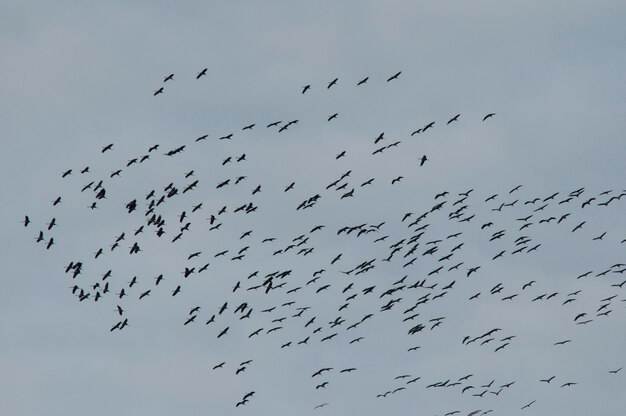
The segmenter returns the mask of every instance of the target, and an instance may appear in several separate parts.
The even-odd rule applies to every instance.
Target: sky
[[[256,414],[374,414],[614,415],[626,409],[623,393],[625,367],[626,247],[624,144],[626,5],[617,1],[438,2],[393,0],[384,2],[117,2],[0,2],[0,142],[1,220],[0,275],[0,370],[0,413],[17,415]],[[171,183],[179,192],[153,208],[166,221],[162,238],[146,223],[152,189],[155,203]],[[67,264],[84,263],[76,279],[64,271]],[[95,200],[94,186],[102,179],[107,198]],[[250,202],[257,209],[248,213],[234,209]],[[296,207],[318,194],[310,208]],[[135,199],[138,208],[129,213],[125,206]],[[182,146],[184,150],[170,157],[165,153]],[[412,336],[407,332],[420,324],[424,328]],[[129,326],[110,330],[126,318]],[[128,254],[135,242],[142,251]]]

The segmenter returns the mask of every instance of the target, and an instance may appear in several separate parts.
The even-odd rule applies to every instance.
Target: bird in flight
[[[398,78],[401,73],[401,71],[398,72],[387,79],[387,82],[389,82]]]
[[[197,74],[196,79],[202,78],[201,77],[206,75],[208,68],[205,68],[203,69]]]
[[[449,124],[455,121],[457,121],[460,115],[461,114],[457,114],[449,120],[448,121],[446,124]]]

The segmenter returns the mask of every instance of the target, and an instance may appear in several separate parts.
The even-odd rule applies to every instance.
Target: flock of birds
[[[246,184],[255,179],[238,171],[253,155],[245,151],[226,154],[212,167],[214,172],[228,171],[228,178],[200,176],[187,169],[166,184],[146,186],[143,194],[115,207],[107,203],[142,163],[162,157],[161,163],[176,164],[175,157],[210,140],[235,142],[239,137],[234,131],[212,137],[206,134],[190,139],[188,143],[162,150],[158,143],[106,172],[92,173],[89,166],[68,167],[59,175],[91,210],[107,209],[130,217],[135,225],[111,236],[108,242],[95,242],[91,258],[78,258],[69,253],[64,270],[77,302],[110,302],[116,316],[109,329],[112,333],[127,331],[132,321],[126,310],[134,308],[158,292],[173,297],[185,296],[187,285],[194,279],[208,279],[211,272],[236,263],[237,276],[220,304],[190,305],[180,313],[180,325],[212,332],[216,342],[228,342],[234,329],[247,331],[245,337],[250,344],[266,337],[279,350],[298,349],[303,354],[328,343],[356,348],[369,340],[367,328],[376,320],[397,332],[397,343],[414,360],[425,347],[418,345],[424,336],[437,337],[454,317],[437,315],[444,305],[462,304],[469,309],[487,299],[527,309],[542,302],[561,306],[571,318],[562,324],[579,327],[614,318],[623,319],[620,295],[625,283],[626,264],[618,262],[572,276],[573,282],[599,278],[610,294],[593,302],[593,308],[577,308],[587,294],[583,289],[564,291],[552,288],[549,282],[532,277],[521,283],[504,278],[492,285],[487,277],[490,268],[509,258],[529,258],[551,244],[537,237],[548,230],[598,242],[626,243],[626,238],[616,238],[613,230],[595,230],[585,215],[588,210],[621,207],[626,190],[590,190],[583,188],[560,190],[547,195],[528,194],[520,184],[490,195],[471,188],[460,192],[442,190],[434,195],[427,209],[394,211],[378,221],[333,225],[332,221],[276,231],[283,235],[262,235],[254,228],[240,229],[240,217],[254,215],[262,223],[265,210],[279,210],[284,216],[299,216],[301,225],[320,202],[331,199],[340,205],[375,186],[395,186],[406,178],[401,174],[382,184],[380,178],[362,176],[347,165],[345,171],[312,189],[299,189],[296,181]],[[447,389],[469,399],[471,409],[455,409],[442,414],[487,415],[495,409],[483,409],[478,401],[490,397],[505,397],[510,389],[521,387],[516,379],[496,380],[475,373],[447,374],[438,379],[404,372],[382,382],[374,400],[387,400],[410,389]],[[185,253],[179,264],[179,275],[133,276],[128,281],[119,256],[151,256],[145,248],[156,241],[166,247],[183,245]],[[524,339],[511,328],[496,326],[472,329],[471,333],[456,334],[459,347],[501,354],[512,348],[522,348]],[[55,211],[63,206],[63,195],[53,199],[50,218],[36,221],[26,214],[22,222],[29,230],[36,226],[35,241],[49,250],[62,250],[64,224],[57,223]],[[366,377],[367,369],[331,365],[313,369],[302,378],[312,380],[312,392],[330,390],[338,377]],[[184,246],[192,231],[239,242],[232,247]],[[368,145],[371,159],[404,143],[390,142],[383,132],[374,132]],[[542,373],[536,383],[575,389],[580,381]],[[489,262],[479,262],[469,247],[477,239],[492,251]],[[300,122],[296,119],[262,124],[280,134]],[[407,133],[407,140],[435,129],[435,120]],[[248,406],[255,398],[255,390],[245,391],[233,407]],[[253,359],[231,364],[236,375],[245,374]],[[519,411],[535,407],[537,400],[531,397],[516,406]],[[336,163],[347,155],[344,149],[320,163]],[[566,348],[575,338],[556,339],[552,348]],[[427,169],[425,153],[416,158],[414,169]],[[225,371],[229,364],[225,360],[211,366],[213,372]],[[101,148],[103,159],[115,151],[113,142]],[[262,201],[258,194],[270,189],[276,199]],[[246,123],[239,133],[253,132],[258,123]],[[619,376],[620,364],[605,370],[608,376]],[[444,127],[461,120],[461,113],[444,120]],[[322,401],[311,406],[321,410],[333,403]],[[400,79],[401,71],[384,79],[386,83]],[[367,211],[367,206],[352,205],[347,210]],[[326,90],[338,86],[338,77],[327,83]],[[299,91],[304,95],[313,89],[308,83]],[[205,67],[195,76],[198,80],[208,74]],[[496,113],[486,113],[481,122],[488,122]],[[167,75],[162,83],[174,82],[174,74]],[[361,87],[370,80],[367,76],[355,83]],[[153,92],[155,96],[165,93],[163,85]],[[334,241],[340,249],[328,256]],[[337,119],[338,113],[331,114],[326,121]],[[359,218],[358,211],[348,217]]]

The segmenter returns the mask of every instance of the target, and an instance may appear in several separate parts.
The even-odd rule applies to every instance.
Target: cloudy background
[[[595,205],[624,190],[626,65],[626,7],[621,1],[431,2],[192,2],[22,3],[0,2],[0,170],[2,195],[0,317],[0,413],[17,415],[118,414],[411,414],[440,415],[453,411],[494,410],[493,414],[614,415],[626,410],[623,373],[607,373],[625,365],[624,294],[614,286],[626,277],[615,272],[601,278],[575,279],[586,271],[600,272],[626,259],[624,201]],[[400,220],[405,213],[429,211],[436,193],[450,191],[447,209],[433,217],[425,239],[434,240],[462,230],[460,261],[482,267],[469,281],[464,272],[436,276],[439,288],[455,279],[458,286],[439,302],[425,305],[417,322],[446,315],[443,326],[409,337],[402,313],[425,292],[401,292],[404,301],[390,312],[380,312],[380,294],[407,273],[414,282],[438,266],[437,261],[420,255],[414,267],[381,263],[392,243],[411,235]],[[523,217],[533,211],[524,201],[561,192],[544,216],[572,213],[564,224],[538,227],[539,213],[528,231],[541,247],[537,252],[490,261],[495,254],[512,246]],[[135,238],[131,233],[142,224],[145,194],[174,182],[182,191],[193,168],[199,188],[163,204],[170,228],[163,240],[149,231]],[[120,303],[111,293],[100,301],[78,302],[69,289],[75,282],[62,271],[69,260],[82,260],[86,266],[80,284],[88,288],[111,268],[112,293],[138,275],[139,287]],[[322,280],[292,297],[279,290],[270,295],[231,288],[254,271],[295,270],[288,287],[303,286],[320,267],[327,270]],[[305,316],[323,325],[342,314],[346,319],[333,341],[280,349],[280,344],[305,338],[311,331],[293,316],[296,306],[312,306]],[[377,268],[355,283],[360,289],[377,284],[376,295],[358,297],[346,311],[337,312],[350,279],[338,272],[377,257]],[[455,388],[425,388],[429,384],[469,375],[476,389],[494,379],[494,387],[516,381],[510,389],[478,399]],[[484,347],[460,345],[464,335],[480,335],[496,326],[517,337],[507,348],[494,354],[495,342]],[[389,241],[375,246],[369,237],[335,236],[340,226],[381,223]],[[320,223],[327,227],[310,237],[315,256],[271,255]],[[465,225],[445,219],[458,193],[474,189],[468,204],[476,219]],[[94,211],[86,209],[94,198],[79,190],[91,180],[105,179],[108,197]],[[259,310],[278,305],[271,318],[288,317],[282,331],[247,339],[252,330],[273,325]],[[204,208],[190,217],[191,231],[175,245],[177,215],[202,201]],[[324,188],[350,169],[355,198],[340,200],[341,192]],[[55,217],[54,246],[48,251],[33,238]],[[405,373],[422,379],[384,400],[374,396],[405,384],[393,378]],[[130,327],[111,333],[116,304],[123,304]],[[242,300],[254,305],[253,320],[241,321],[231,312]],[[209,232],[207,217],[228,205],[222,230]],[[385,131],[385,145],[400,139],[400,145],[374,157],[373,139]],[[228,299],[229,315],[211,327],[203,324]],[[208,271],[183,281],[182,269],[211,262]],[[125,168],[127,161],[143,155],[154,144],[161,145],[146,163]],[[300,122],[279,135],[265,124],[296,119]],[[609,317],[595,317],[601,299],[614,295]],[[252,215],[234,214],[232,209],[253,200],[260,210]],[[294,210],[300,202],[320,192],[321,202],[306,211]],[[344,327],[373,312],[374,318],[352,335]],[[569,206],[555,203],[582,186],[586,192]],[[497,229],[508,229],[508,245],[487,241]],[[247,179],[217,192],[216,183],[242,175]],[[244,244],[251,247],[243,263],[228,261]],[[246,152],[247,162],[222,166],[222,159]],[[193,306],[202,306],[195,324],[182,326]],[[572,318],[585,311],[595,322],[577,327]],[[530,302],[535,295],[558,292],[555,301]],[[495,214],[493,207],[520,198],[515,207]],[[128,215],[123,205],[136,197],[139,210]],[[436,126],[423,135],[409,135],[432,120]],[[249,391],[257,392],[245,407],[233,407]],[[108,248],[123,231],[127,237],[116,252]],[[574,303],[562,306],[568,292],[583,291]],[[309,376],[323,366],[336,369],[314,380]],[[129,257],[127,248],[138,240],[143,252]],[[234,375],[238,363],[254,359],[243,374]],[[163,152],[184,145],[185,152],[170,158]],[[437,258],[454,247],[451,241],[443,241]],[[502,282],[504,291],[493,297],[488,290]],[[230,324],[230,333],[216,341],[217,332]],[[332,284],[329,292],[314,293],[321,283]],[[598,199],[583,211],[581,201],[594,196]],[[515,292],[520,295],[510,304],[499,299]],[[176,284],[184,284],[180,296],[169,296]],[[253,229],[250,241],[239,241],[242,232]],[[261,239],[276,236],[274,246],[261,245]],[[26,230],[20,222],[27,213],[33,222]],[[95,262],[92,254],[102,246],[106,253]],[[165,281],[155,288],[154,276],[164,273]],[[194,251],[203,251],[199,260],[185,260]],[[359,369],[348,375],[337,372],[346,366]],[[587,224],[574,235],[570,230],[583,220]],[[552,344],[567,338],[574,341],[560,348]],[[281,310],[279,305],[292,299],[298,304]],[[445,121],[459,112],[459,121],[446,126]],[[206,66],[208,75],[196,81],[195,75]],[[521,286],[532,279],[537,283],[522,293]],[[403,72],[393,83],[384,81],[399,70]],[[138,294],[150,288],[152,295],[139,301]],[[330,259],[343,252],[342,260],[331,267]],[[214,254],[228,248],[229,256],[215,259]],[[479,229],[488,220],[497,224],[490,230]],[[251,190],[261,183],[263,192],[252,197]],[[330,381],[326,390],[314,389],[321,381]],[[114,149],[102,155],[100,149],[111,142]],[[419,158],[426,153],[429,161],[419,169]],[[497,115],[483,124],[482,117],[492,111]],[[358,185],[375,176],[372,188]],[[108,178],[116,169],[123,169],[120,178]],[[549,386],[537,380],[557,376]],[[337,85],[327,91],[326,84],[337,77]],[[347,343],[358,336],[365,337],[360,344]],[[480,301],[466,300],[480,290]],[[233,132],[233,141],[216,140]],[[496,202],[482,202],[497,192]],[[282,192],[294,180],[294,191]],[[252,132],[240,129],[255,122]],[[224,360],[224,369],[210,370]],[[172,72],[175,80],[161,83]],[[152,95],[163,84],[164,94]]]

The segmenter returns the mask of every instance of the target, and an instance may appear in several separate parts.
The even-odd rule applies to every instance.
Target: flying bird
[[[398,78],[401,73],[401,71],[398,72],[387,79],[387,82],[389,82]]]
[[[201,77],[206,75],[208,68],[205,68],[203,69],[197,74],[196,79],[202,78]]]

